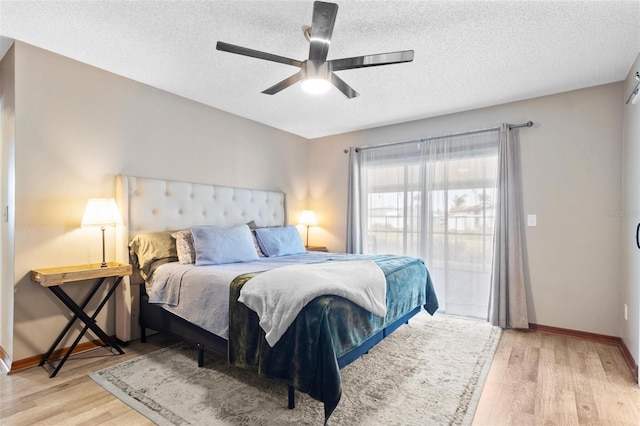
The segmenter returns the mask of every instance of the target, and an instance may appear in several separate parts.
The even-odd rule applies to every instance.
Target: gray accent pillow
[[[140,274],[146,281],[151,276],[158,260],[164,260],[164,263],[169,262],[177,261],[178,259],[175,241],[172,235],[173,231],[168,231],[164,232],[159,232],[139,234],[135,236],[129,244],[131,258],[133,262],[140,270]]]

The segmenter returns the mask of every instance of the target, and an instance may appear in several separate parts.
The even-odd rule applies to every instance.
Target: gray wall
[[[522,163],[524,212],[537,215],[537,227],[529,227],[526,234],[531,283],[528,290],[530,322],[575,330],[616,336],[620,336],[620,217],[608,213],[620,208],[621,200],[622,99],[622,83],[616,83],[487,108],[312,140],[310,146],[309,207],[318,211],[320,228],[313,228],[310,238],[313,244],[326,245],[333,251],[345,250],[348,157],[342,150],[351,146],[373,145],[498,126],[501,122],[520,123],[532,120],[536,126],[520,130]]]
[[[310,245],[326,245],[334,251],[345,250],[347,158],[342,149],[352,146],[370,145],[496,126],[502,122],[518,123],[533,119],[535,127],[521,130],[524,212],[538,214],[538,227],[527,229],[531,282],[529,293],[530,322],[609,335],[620,335],[620,218],[609,213],[621,208],[622,84],[618,83],[472,111],[308,141],[304,139],[228,114],[19,42],[15,49],[15,163],[15,225],[15,280],[2,280],[2,292],[15,291],[12,359],[23,359],[43,352],[67,321],[62,308],[46,290],[28,280],[29,269],[100,261],[100,236],[95,230],[78,227],[87,198],[113,195],[115,174],[121,173],[245,187],[284,190],[288,196],[289,214],[293,221],[304,207],[316,209],[321,224],[310,232]],[[112,306],[98,320],[109,332],[113,332]],[[107,231],[107,258],[114,259],[114,233]],[[86,289],[80,284],[67,287],[76,296]]]
[[[47,290],[29,281],[30,269],[97,262],[101,260],[100,231],[95,229],[79,227],[88,197],[114,197],[115,175],[119,173],[241,187],[286,191],[290,218],[306,207],[308,143],[306,139],[235,116],[37,48],[17,41],[15,60],[16,125],[15,284],[13,359],[17,360],[45,352],[66,321],[66,312]],[[113,306],[98,317],[109,333],[113,333]],[[107,228],[107,260],[115,259],[114,231]],[[64,287],[76,297],[86,290],[86,284],[68,284]],[[3,282],[3,286],[12,286],[13,282]]]

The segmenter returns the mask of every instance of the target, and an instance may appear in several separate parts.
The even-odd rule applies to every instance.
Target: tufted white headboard
[[[253,220],[259,226],[282,226],[287,224],[285,194],[280,192],[228,187],[195,183],[119,175],[116,178],[116,199],[122,214],[123,226],[118,229],[116,240],[116,261],[129,264],[128,242],[138,233],[185,229],[197,225],[231,226],[246,223]],[[124,342],[138,337],[137,323],[139,302],[137,289],[132,290],[132,284],[139,284],[140,280],[135,273],[131,279],[126,279],[119,288],[116,297],[116,337]]]

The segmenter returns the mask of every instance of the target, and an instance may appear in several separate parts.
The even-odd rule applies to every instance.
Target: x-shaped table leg
[[[106,278],[102,278],[94,286],[79,306],[78,304],[62,290],[61,286],[52,286],[48,287],[74,314],[67,325],[38,365],[42,366],[47,361],[57,346],[73,325],[78,318],[86,325],[69,348],[50,376],[54,378],[62,366],[66,361],[89,328],[108,346],[112,347],[121,354],[124,353],[120,346],[103,331],[96,323],[95,319],[124,277],[117,277],[114,284],[102,300],[91,317],[84,310],[101,285],[105,282]]]

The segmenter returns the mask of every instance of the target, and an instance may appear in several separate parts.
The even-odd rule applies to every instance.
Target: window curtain
[[[361,209],[360,196],[361,198],[360,183],[360,157],[356,148],[352,147],[349,150],[349,166],[348,189],[347,234],[347,253],[362,253],[362,243],[363,239],[362,230]]]
[[[523,255],[524,240],[519,147],[516,130],[510,130],[508,124],[503,124],[500,128],[498,163],[498,180],[493,265],[491,281],[491,292],[489,308],[489,323],[505,328],[507,327],[529,329],[526,299],[524,265],[525,259]]]
[[[348,251],[354,253],[386,253],[415,256],[424,259],[431,273],[442,310],[448,313],[470,316],[486,319],[491,285],[499,134],[498,129],[420,140],[404,143],[350,150],[349,208],[348,215]]]

